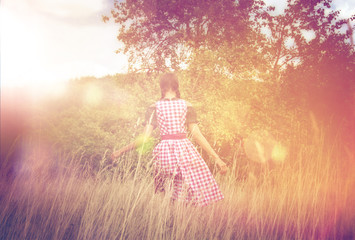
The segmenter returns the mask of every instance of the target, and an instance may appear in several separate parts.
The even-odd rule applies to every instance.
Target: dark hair
[[[177,97],[180,98],[179,85],[177,76],[173,73],[164,73],[160,78],[160,82],[161,94],[162,98],[164,98],[167,91],[172,90],[175,92]]]

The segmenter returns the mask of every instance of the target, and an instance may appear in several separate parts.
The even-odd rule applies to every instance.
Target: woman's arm
[[[194,140],[210,155],[214,158],[215,162],[219,168],[221,173],[221,174],[225,174],[227,172],[228,168],[226,165],[220,158],[210,145],[206,139],[201,132],[197,124],[195,123],[191,123],[189,124],[188,125],[189,131],[190,131]]]
[[[131,150],[135,148],[139,145],[140,142],[141,141],[136,139],[136,140],[118,150],[112,153],[111,158],[113,159],[117,158],[124,153]],[[149,124],[148,123],[145,127],[143,134],[143,135],[145,138],[149,138],[150,137],[152,132],[154,128],[153,125]]]

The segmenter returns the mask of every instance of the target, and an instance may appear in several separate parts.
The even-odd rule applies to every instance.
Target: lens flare
[[[155,139],[152,137],[148,136],[144,134],[142,134],[138,136],[136,140],[137,145],[136,150],[139,154],[145,154],[151,151],[153,148],[155,144]]]
[[[280,163],[284,162],[285,159],[287,155],[287,151],[286,147],[285,147],[280,143],[276,143],[278,144],[274,145],[273,150],[272,148],[271,159],[272,159],[274,163]]]
[[[268,162],[271,158],[271,154],[273,147],[274,146],[276,142],[272,136],[266,131],[255,131],[246,138],[245,137],[244,144],[244,149],[246,154],[249,159],[255,162],[261,163],[263,164]]]
[[[24,176],[32,178],[41,178],[39,177],[49,176],[50,172],[54,169],[55,165],[55,161],[51,156],[51,148],[49,144],[44,142],[45,141],[38,140],[31,138],[23,138],[21,144],[19,144],[17,151],[17,159],[15,159],[14,168],[14,174],[17,176]]]
[[[84,101],[89,105],[96,106],[101,103],[103,96],[102,90],[98,87],[94,85],[89,85],[86,89],[84,97]]]
[[[255,140],[254,143],[257,151],[256,151],[258,158],[257,158],[261,163],[265,163],[267,160],[265,155],[265,151],[264,147],[259,141]]]
[[[247,156],[252,161],[264,164],[272,161],[273,163],[278,164],[284,162],[287,156],[288,152],[287,148],[280,142],[275,140],[275,138],[269,133],[265,131],[255,131],[248,137],[244,141],[244,149]]]

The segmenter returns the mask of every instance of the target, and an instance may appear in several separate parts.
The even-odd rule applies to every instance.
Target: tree
[[[250,19],[250,14],[253,9],[257,9],[259,2],[251,0],[242,0],[238,1],[224,0],[206,0],[202,1],[192,0],[178,0],[174,1],[166,0],[152,0],[148,1],[136,0],[128,0],[124,2],[115,2],[112,12],[112,17],[119,26],[118,40],[122,41],[124,45],[120,50],[129,55],[129,59],[132,64],[131,67],[134,69],[140,68],[149,71],[155,71],[160,72],[168,69],[172,69],[176,70],[181,68],[181,64],[186,63],[187,59],[195,52],[206,49],[218,52],[222,48],[227,48],[236,44],[239,45],[245,43],[246,36],[251,32]]]
[[[214,115],[223,112],[249,111],[250,121],[243,119],[254,126],[281,131],[291,127],[280,122],[295,118],[285,109],[293,107],[296,112],[303,112],[299,117],[305,118],[310,110],[319,117],[352,112],[350,103],[352,98],[349,89],[354,89],[352,79],[354,58],[351,46],[345,42],[350,33],[341,33],[340,29],[347,21],[339,18],[339,13],[331,10],[331,0],[288,0],[288,4],[283,14],[275,16],[272,12],[273,7],[267,6],[263,1],[245,0],[234,1],[228,0],[206,0],[202,1],[192,0],[128,0],[124,2],[116,1],[112,13],[112,17],[118,25],[118,39],[125,45],[119,50],[130,56],[131,70],[150,72],[161,72],[169,70],[181,70],[185,63],[186,71],[179,73],[183,75],[181,84],[190,86],[184,92],[198,102],[208,103],[200,107],[208,126],[215,124],[209,135],[217,141],[222,138],[232,138],[247,127],[241,120],[230,114],[223,115],[224,122],[213,121]],[[314,37],[307,38],[306,33],[311,33]]]
[[[341,34],[339,30],[347,21],[343,19],[339,19],[339,11],[331,11],[331,4],[332,0],[316,0],[312,1],[304,0],[288,0],[288,4],[283,14],[273,16],[271,7],[260,14],[260,23],[261,27],[268,32],[267,37],[267,43],[265,47],[266,53],[269,63],[270,68],[273,74],[272,76],[274,80],[280,80],[282,70],[286,69],[287,65],[294,64],[298,64],[303,61],[308,57],[306,52],[309,47],[309,41],[318,41],[320,44],[325,41],[331,36],[341,36],[345,37],[345,34]]]

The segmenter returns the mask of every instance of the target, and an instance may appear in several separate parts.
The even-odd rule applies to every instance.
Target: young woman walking
[[[212,156],[221,174],[225,174],[228,169],[226,165],[215,152],[200,131],[197,122],[196,114],[192,105],[188,102],[180,98],[179,85],[177,77],[172,73],[166,73],[160,79],[160,85],[162,98],[154,104],[150,106],[146,114],[146,124],[144,132],[146,138],[150,136],[155,127],[159,127],[161,139],[160,143],[154,148],[153,153],[154,158],[153,165],[154,173],[155,191],[164,191],[168,188],[172,188],[172,200],[179,200],[199,206],[204,206],[224,198],[211,172],[199,153],[187,137],[187,131],[188,129],[194,139],[206,152]],[[125,152],[134,149],[139,144],[137,140],[113,153],[111,157],[116,158]]]

